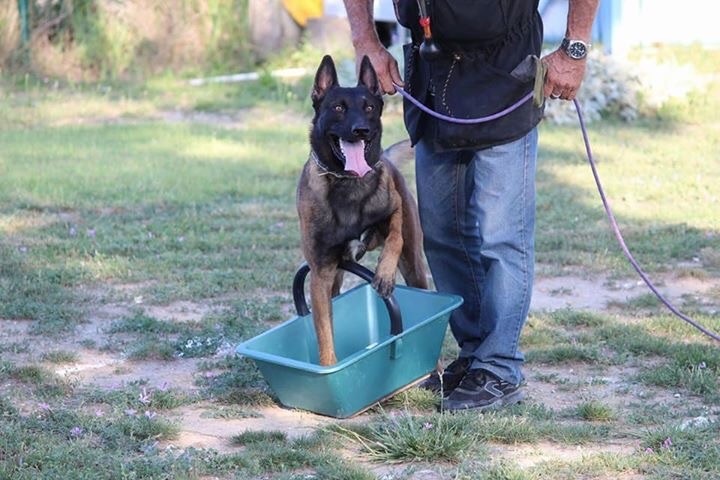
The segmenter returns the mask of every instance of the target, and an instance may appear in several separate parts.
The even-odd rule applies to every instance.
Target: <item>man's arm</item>
[[[368,56],[378,76],[382,91],[391,94],[396,92],[392,82],[403,85],[402,79],[400,75],[397,62],[383,46],[379,39],[375,28],[373,16],[373,0],[344,0],[345,7],[350,25],[353,44],[358,62],[358,66],[364,55]]]
[[[570,58],[563,50],[559,49],[543,58],[548,68],[545,81],[544,92],[545,96],[570,100],[574,99],[581,85],[585,72],[587,57],[579,60]],[[583,41],[589,43],[592,27],[600,0],[569,0],[568,16],[566,30],[566,38]]]

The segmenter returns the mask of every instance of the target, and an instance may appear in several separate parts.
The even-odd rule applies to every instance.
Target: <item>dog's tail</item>
[[[393,164],[398,167],[403,165],[407,162],[414,160],[414,151],[409,138],[398,142],[390,146],[383,151],[383,156]]]

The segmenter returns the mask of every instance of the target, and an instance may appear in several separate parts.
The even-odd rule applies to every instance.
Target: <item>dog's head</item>
[[[312,123],[310,138],[311,145],[322,164],[332,172],[362,177],[371,171],[380,158],[381,152],[381,117],[383,102],[376,73],[367,56],[362,59],[357,87],[343,87],[339,85],[334,62],[330,56],[325,56],[317,71],[311,97],[315,113]]]

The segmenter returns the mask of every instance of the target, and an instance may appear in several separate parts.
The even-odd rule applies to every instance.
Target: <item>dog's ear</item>
[[[321,101],[330,89],[338,85],[338,79],[335,66],[332,57],[328,55],[325,55],[322,60],[316,74],[311,96],[314,105],[315,104]]]
[[[375,95],[381,95],[379,84],[375,70],[366,54],[362,59],[359,72],[358,86],[364,85]]]

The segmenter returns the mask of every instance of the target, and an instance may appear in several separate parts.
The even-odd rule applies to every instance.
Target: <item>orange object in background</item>
[[[323,16],[323,0],[281,0],[284,7],[296,23],[302,27],[305,27],[309,19],[317,18]]]

